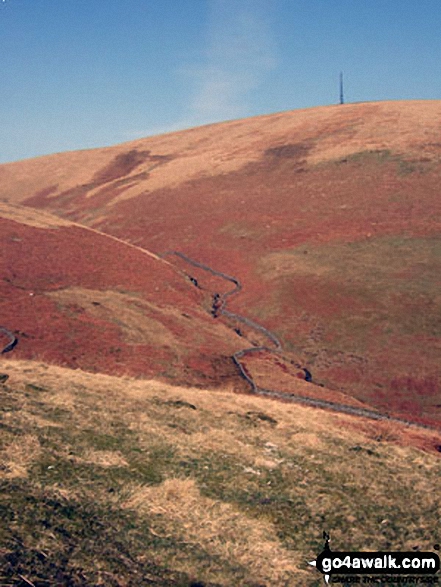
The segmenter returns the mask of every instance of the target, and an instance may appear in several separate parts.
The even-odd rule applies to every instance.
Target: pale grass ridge
[[[0,217],[33,227],[48,229],[53,229],[61,227],[69,227],[75,225],[71,222],[63,219],[46,212],[32,209],[17,205],[13,205],[0,201]]]
[[[170,265],[170,263],[148,250],[114,236],[99,231],[90,227],[67,220],[44,211],[26,207],[15,203],[11,204],[0,200],[0,218],[5,218],[19,223],[38,228],[51,229],[71,227],[78,227],[85,231],[92,232],[103,238],[110,239],[137,250],[160,262]]]
[[[146,300],[135,294],[110,290],[99,290],[80,287],[69,287],[64,289],[51,292],[47,294],[59,304],[67,307],[72,304],[82,308],[91,316],[111,323],[118,327],[125,342],[129,344],[152,344],[157,347],[164,346],[176,349],[176,353],[180,355],[181,349],[179,335],[173,331],[173,327],[165,325],[172,320],[173,326],[179,325],[180,333],[185,333],[187,339],[191,339],[194,329],[193,323],[186,318],[180,310],[172,306],[165,306],[160,303],[155,304]],[[226,325],[219,324],[216,331],[220,344],[227,337],[231,339],[233,343],[238,344],[236,338]],[[200,323],[198,327],[198,333],[213,336],[211,325],[205,321]],[[206,317],[202,310],[198,310],[197,317]],[[194,315],[194,309],[189,311]]]
[[[55,154],[0,166],[1,177],[0,196],[14,202],[22,201],[48,186],[48,178],[57,187],[55,195],[75,186],[87,184],[99,168],[104,167],[119,154],[135,149],[149,150],[155,155],[171,155],[172,159],[152,170],[150,160],[142,164],[132,173],[148,172],[148,178],[131,187],[112,199],[112,204],[160,189],[171,188],[203,176],[214,176],[235,171],[261,158],[262,152],[270,146],[308,142],[312,149],[306,160],[311,164],[341,158],[360,151],[390,149],[397,153],[421,154],[430,144],[438,142],[438,129],[441,118],[440,101],[403,101],[375,102],[303,109],[215,124],[136,140],[112,147]],[[326,136],[317,142],[317,135],[326,129]],[[97,188],[89,193],[89,198],[101,188]]]

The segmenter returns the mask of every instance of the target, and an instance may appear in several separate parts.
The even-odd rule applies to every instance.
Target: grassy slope
[[[0,325],[8,328],[18,336],[20,342],[13,353],[20,358],[42,359],[57,364],[113,374],[125,374],[163,377],[181,382],[219,385],[219,378],[239,379],[229,357],[242,344],[239,338],[224,325],[214,322],[203,306],[206,297],[188,279],[169,264],[146,251],[83,227],[58,220],[50,215],[15,206],[0,204],[0,241],[2,252],[0,263]]]
[[[441,330],[441,300],[439,296],[441,268],[441,240],[436,237],[415,237],[394,235],[361,241],[311,245],[267,254],[260,262],[259,272],[264,283],[277,293],[271,308],[289,309],[294,299],[296,306],[292,321],[282,329],[284,340],[291,340],[295,349],[302,350],[309,359],[310,369],[326,381],[339,381],[355,395],[383,409],[432,417],[441,421],[439,380],[441,376],[439,369]],[[258,309],[264,312],[268,307],[263,299]]]
[[[157,252],[175,248],[241,279],[245,287],[231,305],[275,330],[296,359],[307,365],[316,380],[386,410],[437,421],[441,420],[440,353],[439,240],[441,215],[439,193],[441,166],[439,135],[441,105],[440,101],[359,104],[297,111],[214,125],[142,140],[112,148],[50,156],[0,167],[0,196],[52,211],[98,228]],[[284,262],[267,270],[273,258],[267,254],[277,254]]]
[[[323,580],[306,564],[320,551],[322,530],[330,531],[334,549],[345,550],[430,550],[441,541],[439,522],[441,516],[439,438],[428,432],[327,413],[322,411],[225,393],[176,388],[160,383],[90,374],[32,362],[8,361],[0,369],[10,377],[0,386],[2,475],[0,505],[0,580],[6,585],[96,585],[117,586],[168,585],[319,586]]]

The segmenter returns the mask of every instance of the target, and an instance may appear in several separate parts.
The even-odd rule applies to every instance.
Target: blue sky
[[[338,80],[340,71],[344,72],[346,102],[405,99],[441,99],[441,0],[0,0],[0,162],[67,150],[110,145],[146,136],[217,121],[336,103],[339,95]]]

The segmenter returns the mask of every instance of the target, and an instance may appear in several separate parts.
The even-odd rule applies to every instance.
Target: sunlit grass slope
[[[0,389],[1,422],[0,581],[8,585],[89,585],[126,586],[160,585],[317,586],[323,583],[318,573],[306,564],[321,550],[323,529],[330,532],[335,550],[430,549],[441,540],[439,521],[441,513],[439,437],[432,433],[246,396],[170,386],[156,382],[98,375],[30,362],[4,361]]]

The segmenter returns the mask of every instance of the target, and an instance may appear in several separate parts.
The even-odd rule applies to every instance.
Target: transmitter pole
[[[343,74],[341,71],[340,76],[340,103],[341,105],[344,104],[344,95],[343,78]]]

